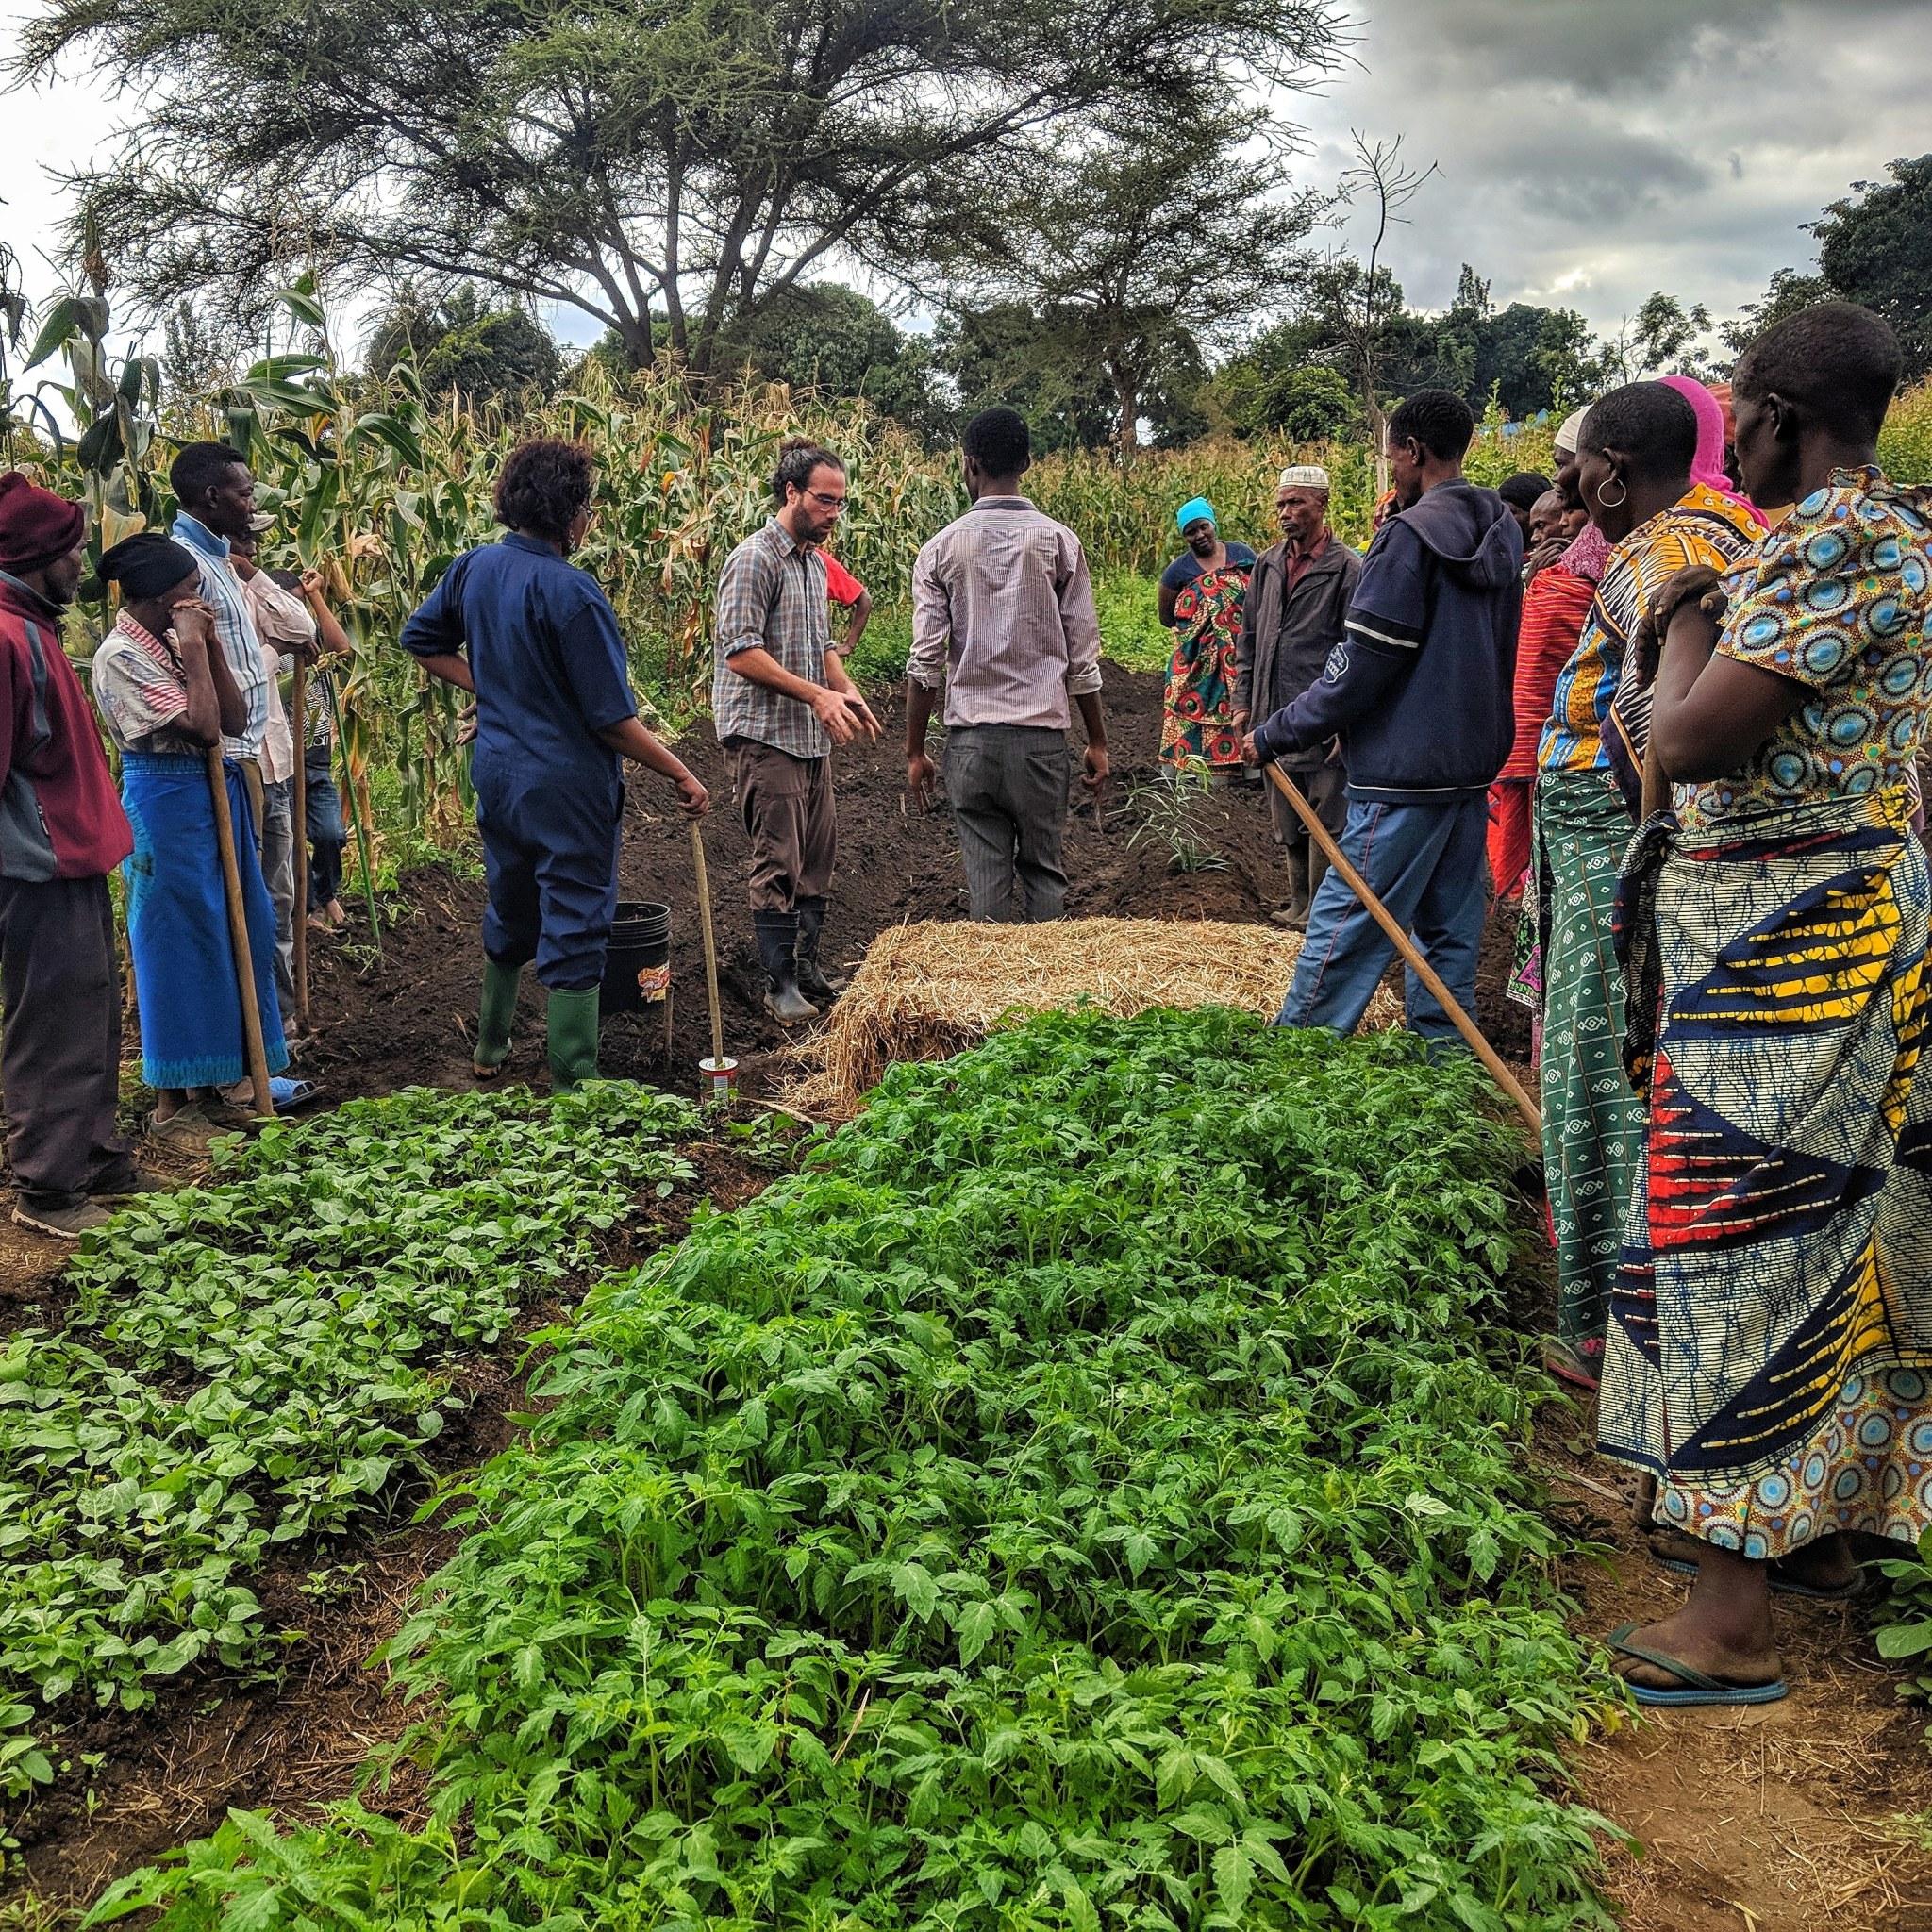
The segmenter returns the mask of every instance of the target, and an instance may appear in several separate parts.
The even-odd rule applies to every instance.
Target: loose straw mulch
[[[1270,1018],[1280,1009],[1301,945],[1301,935],[1251,924],[1095,918],[1023,925],[935,922],[904,924],[879,933],[825,1027],[796,1051],[808,1074],[788,1095],[793,1105],[821,1117],[850,1119],[892,1062],[943,1058],[976,1044],[1008,1014],[1069,1007],[1087,999],[1124,1018],[1154,1007],[1228,1006]],[[1373,1031],[1401,1024],[1401,1002],[1378,988],[1363,1024]]]

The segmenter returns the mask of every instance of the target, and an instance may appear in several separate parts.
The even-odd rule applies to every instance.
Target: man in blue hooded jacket
[[[1266,763],[1340,736],[1343,741],[1349,806],[1341,846],[1370,887],[1406,927],[1457,999],[1474,1015],[1477,958],[1483,923],[1487,790],[1508,755],[1514,733],[1512,691],[1524,541],[1514,517],[1496,493],[1464,481],[1460,462],[1474,431],[1471,409],[1454,392],[1426,389],[1403,403],[1389,420],[1390,460],[1397,508],[1370,545],[1339,642],[1321,680],[1254,730],[1243,748],[1249,761]],[[1305,942],[1277,1024],[1355,1030],[1391,958],[1393,947],[1339,874],[1330,872],[1311,906]],[[1405,999],[1407,1026],[1427,1040],[1458,1038],[1441,1007],[1410,972]]]

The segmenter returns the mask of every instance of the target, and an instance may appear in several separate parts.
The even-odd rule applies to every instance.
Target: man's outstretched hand
[[[921,750],[908,753],[907,768],[908,790],[916,807],[924,813],[931,810],[933,798],[933,788],[938,775],[938,767],[930,756]]]
[[[862,735],[874,742],[879,738],[881,726],[862,696],[856,691],[842,692],[818,686],[809,707],[836,744],[848,744]]]

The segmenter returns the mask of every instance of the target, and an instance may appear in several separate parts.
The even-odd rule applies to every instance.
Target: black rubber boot
[[[784,1024],[794,1024],[819,1017],[819,1008],[805,998],[800,990],[796,958],[800,923],[798,912],[754,911],[753,921],[760,958],[770,984],[763,1003],[768,1013]]]
[[[797,907],[799,931],[795,953],[797,983],[804,996],[823,1008],[831,1004],[844,989],[842,985],[828,978],[821,968],[818,958],[819,941],[825,911],[825,900],[820,897],[799,900]]]

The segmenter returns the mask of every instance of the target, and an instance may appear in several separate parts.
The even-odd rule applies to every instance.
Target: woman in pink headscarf
[[[1699,380],[1683,375],[1668,375],[1660,380],[1685,397],[1696,416],[1698,431],[1696,450],[1690,472],[1691,483],[1701,484],[1745,508],[1761,527],[1768,520],[1735,486],[1725,470],[1726,428],[1724,408],[1710,390]]]

